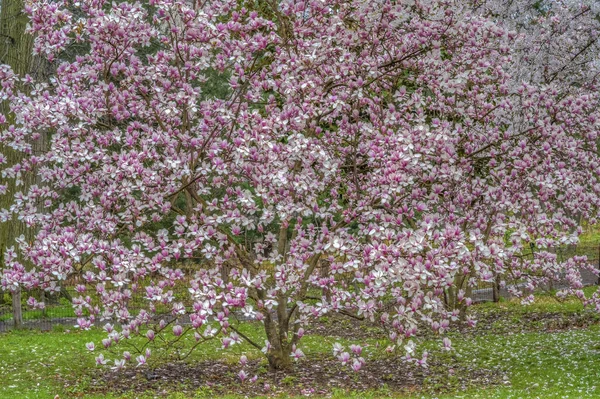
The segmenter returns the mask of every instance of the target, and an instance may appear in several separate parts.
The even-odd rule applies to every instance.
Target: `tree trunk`
[[[320,274],[322,278],[327,278],[330,274],[330,266],[329,262],[322,262],[321,267],[321,274]],[[330,288],[326,287],[322,289],[322,296],[324,296],[328,302],[331,300],[331,293]]]
[[[28,73],[30,69],[32,48],[32,40],[30,36],[23,34],[27,23],[27,17],[22,11],[24,5],[22,0],[0,0],[0,63],[7,64],[18,74]],[[15,245],[15,238],[26,233],[25,226],[13,217],[12,221],[0,224],[0,267],[4,267],[4,252],[6,248]],[[21,299],[21,292],[12,292],[12,301],[14,322],[16,327],[22,322]],[[6,209],[11,205],[16,189],[14,181],[7,181],[8,187],[6,194],[0,197],[0,209]],[[21,154],[6,147],[0,147],[0,151],[5,157],[7,161],[7,166],[11,166],[21,160]],[[0,104],[0,112],[8,117],[9,122],[13,120],[10,114],[8,104],[5,102]]]
[[[458,295],[461,290],[463,290],[465,299],[472,297],[472,288],[469,284],[469,280],[472,276],[473,272],[470,269],[466,275],[462,271],[457,273],[454,278],[454,283],[452,287],[447,288],[444,294],[444,300],[448,310],[458,310],[461,322],[465,322],[466,318],[467,308],[464,300],[459,302]]]
[[[71,295],[67,289],[65,288],[67,287],[62,286],[61,288],[60,295],[66,299],[71,303],[73,302],[73,299]]]
[[[500,277],[501,276],[497,275],[494,281],[493,286],[493,302],[497,303],[498,302],[500,301]]]
[[[292,363],[291,359],[292,345],[288,335],[289,315],[285,304],[280,301],[277,311],[277,320],[273,320],[273,316],[268,311],[264,320],[265,333],[271,346],[266,355],[269,365],[272,370],[282,370],[291,368]]]
[[[33,36],[24,33],[28,20],[27,15],[23,12],[24,4],[23,0],[0,0],[0,63],[9,65],[17,75],[29,74],[38,79],[47,77],[50,73],[50,64],[43,57],[33,56]],[[15,238],[23,235],[29,243],[35,237],[35,230],[27,228],[24,223],[19,222],[15,216],[13,219],[5,223],[0,223],[0,268],[5,267],[4,252],[7,248],[15,245]],[[8,180],[6,194],[0,197],[0,209],[8,209],[12,203],[15,193],[20,190],[26,191],[31,184],[39,182],[34,173],[23,178],[24,186],[16,188],[14,181]],[[7,160],[7,168],[21,161],[23,154],[6,147],[0,145],[0,151]],[[13,293],[13,315],[22,318],[21,303],[21,292]],[[33,144],[34,155],[47,149],[47,134],[43,136]],[[0,104],[0,112],[6,116],[9,123],[15,120],[6,101]],[[20,254],[19,254],[19,261],[24,262]],[[19,322],[16,317],[15,323]]]
[[[13,323],[15,330],[21,327],[23,323],[21,303],[21,292],[20,288],[12,292],[12,299],[13,319]]]
[[[465,298],[472,298],[473,296],[473,288],[469,281],[470,279],[470,275],[466,277]],[[466,320],[467,312],[467,308],[465,303],[464,302],[461,304],[460,311],[460,318],[461,322],[465,322]]]
[[[292,365],[291,356],[291,351],[287,351],[282,348],[276,352],[275,350],[271,351],[267,354],[267,358],[269,363],[270,368],[273,370],[285,370],[290,369]]]

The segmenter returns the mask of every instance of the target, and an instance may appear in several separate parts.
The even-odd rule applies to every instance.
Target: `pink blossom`
[[[115,359],[114,362],[114,366],[110,368],[114,370],[121,370],[123,367],[124,369],[125,361],[124,359]]]
[[[175,325],[173,328],[173,334],[177,337],[181,336],[183,332],[183,327],[180,325]]]
[[[149,341],[153,341],[155,338],[155,334],[153,330],[149,330],[146,332],[146,336]]]
[[[338,356],[338,360],[344,365],[350,361],[350,354],[347,352],[343,352]]]
[[[146,364],[147,359],[146,358],[144,355],[138,355],[140,356],[136,357],[137,365],[137,367],[141,366]]]
[[[451,350],[451,343],[450,339],[446,338],[444,338],[443,341],[444,349],[447,350]]]
[[[359,356],[360,355],[362,351],[362,347],[358,345],[351,345],[350,348],[351,350],[354,354]]]
[[[100,354],[95,358],[97,366],[98,365],[105,365],[107,363],[106,359],[105,359],[103,354]]]

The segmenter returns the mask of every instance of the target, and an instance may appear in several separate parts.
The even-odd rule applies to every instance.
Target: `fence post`
[[[17,329],[21,327],[23,323],[21,303],[21,290],[19,287],[17,290],[12,292],[12,301],[13,321],[14,327]]]

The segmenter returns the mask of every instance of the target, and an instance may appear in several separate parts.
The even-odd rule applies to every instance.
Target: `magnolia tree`
[[[517,31],[519,35],[513,46],[513,63],[511,69],[512,76],[518,79],[554,87],[561,92],[575,93],[584,88],[595,90],[600,70],[598,54],[600,50],[600,3],[592,0],[517,0],[504,2],[492,0],[481,0],[476,7],[477,12],[492,18],[510,29]]]
[[[598,83],[599,62],[600,9],[597,2],[586,0],[535,1],[529,0],[503,1],[483,0],[472,3],[475,15],[485,16],[504,28],[514,33],[514,39],[511,43],[511,63],[503,67],[511,78],[507,83],[509,91],[532,90],[531,101],[538,102],[537,106],[561,107],[560,114],[572,113],[569,103],[582,104],[595,101]],[[540,281],[556,278],[568,271],[559,266],[551,272],[538,270],[542,266],[534,266],[535,272],[530,268],[523,269],[523,262],[511,259],[494,271],[497,285],[504,284],[507,276],[522,277],[524,273],[533,273],[537,282],[532,280],[528,288],[533,288]],[[569,230],[576,232],[579,222],[586,217],[594,218],[595,200],[582,198],[584,209],[560,206],[565,216],[560,223]],[[532,248],[525,251],[530,258],[536,256],[555,262],[554,256],[545,250],[560,245],[560,241],[548,242],[539,241],[545,234],[527,232],[523,237]],[[510,115],[510,123],[514,126],[528,120],[534,111],[527,106]],[[552,117],[552,125],[563,125],[572,135],[579,129],[569,125],[564,116],[557,118],[551,115],[556,111],[552,111],[547,115]],[[593,151],[594,145],[580,152],[580,156],[591,150],[591,158],[581,164],[580,168],[591,170],[595,168]],[[596,116],[593,112],[584,111],[590,118],[583,124],[594,138],[593,132]],[[497,210],[495,206],[491,206],[480,216],[488,220],[495,217]],[[532,206],[537,206],[537,201],[548,202],[548,197],[535,198]],[[561,193],[555,192],[553,201],[562,201]],[[530,135],[528,139],[541,145],[536,135]],[[483,236],[483,246],[489,246],[489,237]],[[583,190],[592,193],[582,184],[575,192]],[[577,270],[571,268],[574,278],[579,279]],[[520,291],[513,288],[513,294],[520,295]],[[456,282],[465,284],[462,278]],[[581,258],[572,260],[581,263]],[[515,214],[520,218],[522,211]],[[539,197],[534,190],[533,197]],[[531,154],[529,147],[525,152]],[[527,123],[521,126],[529,127]]]
[[[98,322],[107,323],[104,347],[112,348],[137,336],[171,343],[193,335],[198,344],[219,339],[225,349],[244,341],[262,350],[273,368],[285,368],[302,355],[301,337],[315,319],[329,313],[370,320],[386,328],[394,345],[404,346],[406,360],[415,360],[412,338],[423,325],[441,334],[471,301],[469,293],[476,281],[518,280],[531,289],[538,283],[564,277],[581,297],[580,267],[589,267],[582,257],[559,263],[551,249],[577,241],[579,215],[592,218],[600,202],[600,166],[597,153],[597,95],[589,89],[560,92],[556,87],[514,75],[522,34],[465,1],[241,1],[166,1],[109,3],[100,0],[62,1],[31,0],[27,7],[36,51],[57,65],[53,79],[41,83],[1,66],[2,94],[12,109],[11,123],[3,115],[0,142],[24,153],[22,163],[3,166],[3,177],[20,181],[28,174],[37,174],[39,183],[14,194],[14,205],[0,214],[3,220],[18,217],[38,231],[36,239],[9,251],[1,279],[2,287],[55,290],[67,276],[81,275],[74,303],[80,329]],[[337,344],[333,352],[357,371],[363,363],[360,346],[346,350]],[[264,338],[259,341],[238,328],[243,319],[253,319],[264,325]],[[144,310],[130,312],[135,293],[144,293]],[[33,152],[33,143],[45,137],[49,143],[46,153]],[[36,267],[28,270],[16,260],[18,250]],[[178,268],[184,261],[196,270],[191,280]],[[148,361],[146,345],[137,347],[139,365]],[[113,361],[118,369],[133,356],[127,352]],[[526,256],[530,242],[536,245],[536,257]],[[185,296],[173,289],[187,283]],[[73,47],[78,56],[64,56]],[[32,298],[31,306],[44,306]]]

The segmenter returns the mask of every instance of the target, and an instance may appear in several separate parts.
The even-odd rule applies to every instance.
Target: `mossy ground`
[[[144,390],[133,380],[103,383],[105,372],[95,366],[94,357],[85,348],[85,342],[99,342],[106,334],[100,330],[82,332],[61,327],[49,332],[15,331],[0,335],[0,398],[10,399],[59,397],[64,398],[169,398],[174,399],[207,398],[229,399],[247,397],[290,397],[371,398],[594,398],[600,397],[600,326],[596,315],[583,309],[577,300],[559,302],[549,296],[541,295],[532,306],[522,306],[516,301],[503,301],[497,304],[484,304],[473,307],[480,319],[480,326],[472,331],[456,330],[450,333],[454,351],[442,352],[438,338],[423,337],[419,348],[430,352],[431,368],[421,376],[417,385],[400,387],[382,385],[376,388],[356,389],[352,387],[360,386],[361,372],[355,374],[339,369],[348,381],[347,386],[337,386],[321,392],[303,384],[306,373],[299,372],[276,380],[279,385],[265,391],[264,386],[268,373],[261,363],[261,353],[248,345],[240,345],[232,351],[221,351],[217,342],[194,352],[186,361],[189,365],[200,362],[231,365],[224,384],[151,384]],[[296,368],[310,368],[326,360],[311,362],[310,359],[327,359],[334,342],[348,343],[354,341],[347,335],[352,326],[345,326],[344,334],[336,336],[334,328],[326,334],[309,336],[302,340],[302,347],[309,360],[299,363]],[[374,364],[389,365],[389,355],[384,350],[386,343],[380,336],[365,334],[369,328],[356,329],[357,339],[366,346],[365,357]],[[236,362],[242,353],[247,355],[258,371],[265,369],[255,387],[240,390],[234,376],[240,367]],[[262,333],[258,325],[246,325],[244,332],[259,340]],[[395,371],[391,368],[387,376],[392,382]],[[386,377],[385,370],[378,370],[383,381]],[[227,393],[228,386],[238,395]],[[161,364],[171,361],[165,358]]]

